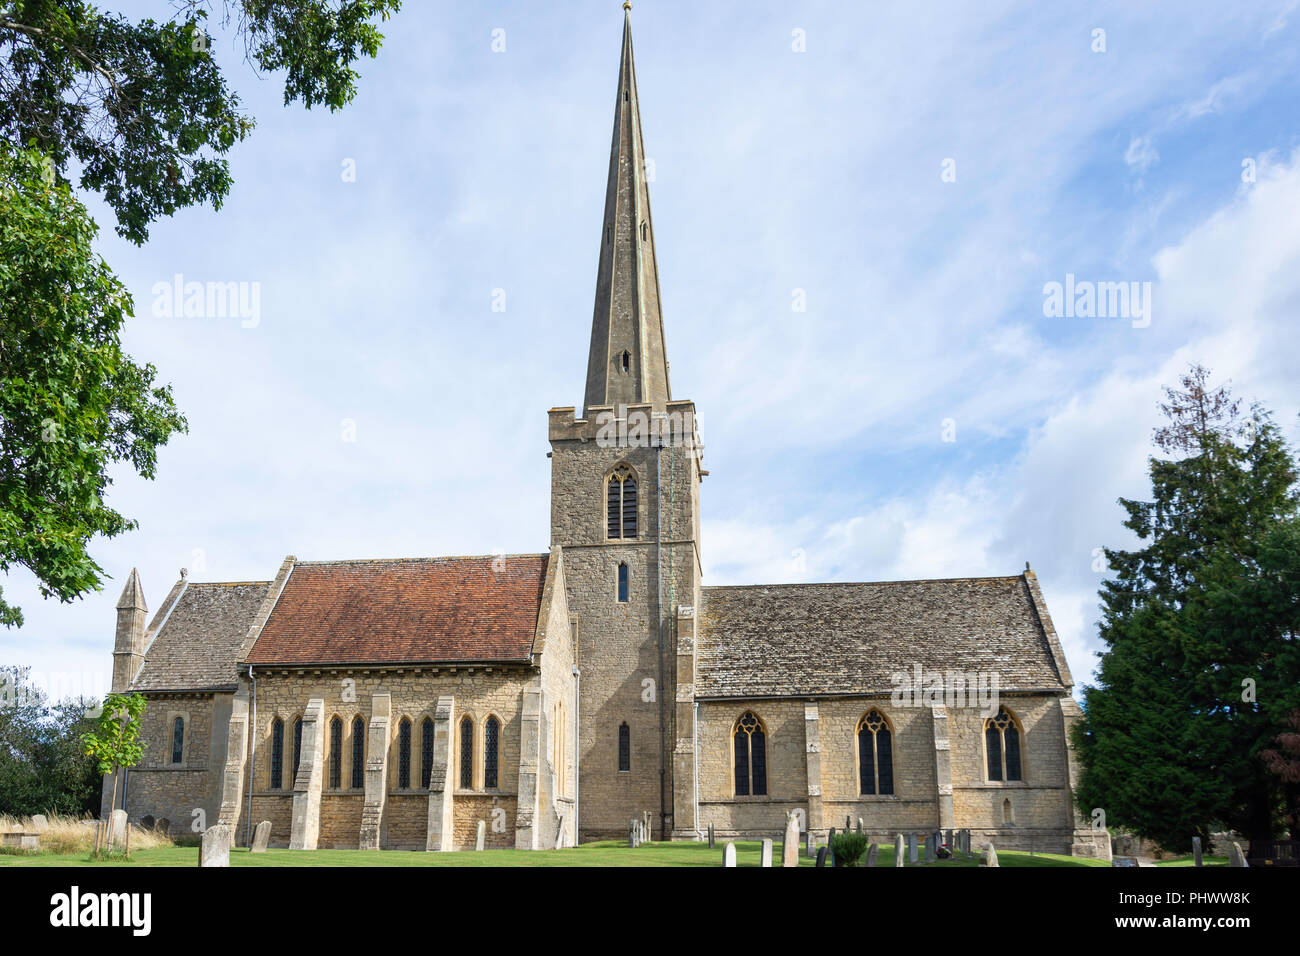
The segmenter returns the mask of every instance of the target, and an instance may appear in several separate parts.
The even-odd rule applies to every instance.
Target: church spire
[[[629,15],[626,11],[602,233],[584,406],[650,403],[661,408],[671,398],[662,321],[653,228],[646,177],[647,173],[634,68]]]

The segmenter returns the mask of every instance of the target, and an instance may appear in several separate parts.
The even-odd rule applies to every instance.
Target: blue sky
[[[1091,673],[1097,648],[1095,548],[1130,544],[1116,498],[1142,497],[1159,392],[1194,360],[1273,410],[1295,444],[1300,276],[1300,3],[693,3],[641,0],[631,13],[674,397],[696,400],[705,450],[703,553],[707,584],[1014,574],[1033,562],[1078,682]],[[235,187],[223,210],[191,209],[157,225],[143,249],[117,239],[98,201],[102,253],[136,296],[125,345],[172,384],[191,429],[162,450],[156,482],[119,470],[110,499],[141,528],[92,549],[113,579],[102,592],[70,605],[42,601],[23,571],[3,582],[28,624],[0,634],[0,660],[103,691],[109,678],[115,602],[130,568],[138,566],[152,612],[184,566],[196,581],[267,579],[289,552],[306,559],[544,551],[549,538],[546,408],[581,403],[622,25],[619,2],[551,4],[410,2],[388,25],[379,60],[363,64],[359,98],[340,114],[282,106],[279,76],[256,77],[228,36],[215,47],[259,128],[230,155]],[[152,287],[180,273],[186,281],[260,283],[260,321],[154,316]],[[1044,317],[1044,285],[1077,279],[1152,283],[1152,319]],[[130,15],[163,15],[153,3],[128,6]]]

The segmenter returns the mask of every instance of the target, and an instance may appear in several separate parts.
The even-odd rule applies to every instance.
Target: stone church
[[[289,555],[269,581],[175,583],[150,620],[138,575],[133,570],[118,605],[112,689],[145,694],[144,759],[126,774],[118,798],[132,820],[182,833],[223,821],[243,844],[255,822],[270,820],[272,846],[436,850],[472,848],[482,820],[487,847],[546,849],[628,834],[630,820],[649,814],[655,840],[695,840],[711,825],[724,837],[780,837],[790,812],[817,835],[852,818],[874,834],[965,827],[1000,847],[1093,855],[1102,850],[1071,805],[1075,770],[1066,732],[1078,716],[1069,670],[1033,571],[1001,577],[859,583],[705,586],[702,575],[701,484],[705,476],[693,401],[672,396],[629,22],[625,16],[583,410],[550,408],[551,528],[548,551],[504,556],[304,561]]]

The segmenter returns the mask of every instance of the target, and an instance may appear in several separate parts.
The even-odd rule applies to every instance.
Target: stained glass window
[[[398,786],[399,789],[409,789],[411,777],[411,723],[409,719],[403,718],[400,723],[399,728]]]
[[[745,712],[737,722],[733,735],[735,792],[737,796],[766,795],[766,761],[765,732],[761,723],[752,712]]]
[[[472,789],[473,781],[474,727],[471,717],[467,716],[462,719],[460,727],[460,785],[462,789]]]
[[[1021,760],[1021,732],[1014,716],[1004,708],[1000,708],[997,716],[986,721],[985,730],[988,776],[989,781],[1019,781],[1023,780]]]
[[[434,724],[432,720],[426,717],[422,723],[421,756],[421,786],[424,790],[429,788],[433,766],[434,742]]]
[[[270,789],[277,790],[282,788],[283,753],[284,745],[284,732],[283,721],[279,718],[275,718],[271,726],[271,753],[270,776]]]
[[[364,773],[365,731],[364,720],[359,716],[354,718],[352,725],[352,750],[351,787],[355,789],[364,789]]]
[[[893,791],[892,760],[892,738],[888,723],[879,711],[872,710],[860,719],[857,730],[859,761],[860,793],[866,795],[891,795]]]
[[[331,720],[330,728],[329,788],[334,789],[342,788],[342,744],[343,724],[340,718],[335,717]]]
[[[498,784],[498,758],[499,736],[499,721],[494,717],[489,717],[486,721],[484,727],[484,788],[489,789],[496,788]]]

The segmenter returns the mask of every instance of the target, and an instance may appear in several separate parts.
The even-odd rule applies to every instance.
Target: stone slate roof
[[[270,581],[238,583],[186,583],[176,599],[163,602],[151,627],[154,633],[143,664],[129,688],[133,691],[198,690],[233,690],[237,683],[236,667],[244,638],[267,592]]]
[[[246,660],[256,665],[357,664],[513,661],[529,659],[537,626],[549,555],[529,555],[317,562],[298,562],[294,568]]]
[[[891,691],[891,674],[921,665],[925,672],[953,670],[997,673],[1001,690],[1065,689],[1071,681],[1046,611],[1025,576],[860,583],[703,588],[698,624],[697,697],[801,696]]]

